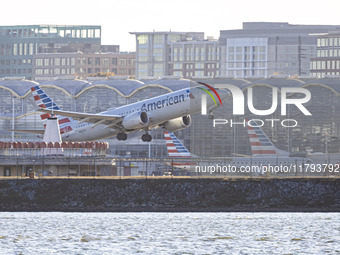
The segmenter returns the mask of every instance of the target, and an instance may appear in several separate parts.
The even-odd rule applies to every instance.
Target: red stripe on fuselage
[[[252,150],[252,154],[276,154],[276,151],[272,150]]]
[[[68,126],[66,127],[65,127],[61,129],[60,128],[60,132],[61,134],[74,130],[70,127],[72,126]]]
[[[186,163],[176,163],[170,164],[174,166],[179,166],[183,165],[188,166],[193,165],[195,164],[188,162],[184,162]]]
[[[174,156],[169,156],[173,158],[175,157],[175,158],[179,157],[184,158],[191,158],[191,156],[185,156],[181,155],[177,156],[178,155]]]
[[[71,121],[67,118],[59,120],[59,125],[70,122]]]

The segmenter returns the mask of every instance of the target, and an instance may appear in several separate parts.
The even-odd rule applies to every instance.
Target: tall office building
[[[168,76],[178,76],[186,78],[208,76],[214,76],[218,74],[219,62],[219,41],[211,39],[204,39],[204,32],[169,32],[132,32],[131,34],[136,35],[136,77],[141,79],[147,77],[151,77],[156,78]]]
[[[24,26],[0,26],[0,77],[18,76],[22,76],[32,80],[33,70],[33,56],[38,53],[49,53],[72,52],[82,51],[83,52],[99,51],[101,42],[101,26],[67,26],[45,25],[28,25]]]
[[[312,76],[323,77],[326,75],[340,75],[340,29],[338,30],[330,31],[329,33],[321,34],[317,35],[317,56],[311,59],[311,63],[310,67]]]
[[[235,30],[221,30],[220,35],[221,56],[220,69],[221,75],[243,77],[269,76],[274,74],[303,76],[310,75],[310,59],[317,56],[317,38],[311,34],[320,33],[324,33],[336,28],[338,26],[326,25],[292,25],[288,23],[264,22],[244,22],[243,29]]]

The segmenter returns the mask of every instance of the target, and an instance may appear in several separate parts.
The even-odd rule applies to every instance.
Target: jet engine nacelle
[[[142,128],[146,126],[149,122],[149,118],[146,112],[136,112],[129,115],[128,115],[123,119],[122,124],[123,125],[125,129],[132,130]]]
[[[185,116],[170,120],[165,123],[164,126],[167,130],[173,132],[184,129],[185,128],[189,127],[191,123],[191,119],[190,115],[186,115],[188,116]]]

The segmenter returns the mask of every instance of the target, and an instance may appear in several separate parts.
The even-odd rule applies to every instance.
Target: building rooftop
[[[38,83],[33,81],[22,79],[0,79],[0,88],[3,88],[10,91],[13,94],[11,95],[15,95],[19,97],[23,97],[30,89],[32,87],[38,85]]]
[[[115,90],[124,97],[128,97],[130,96],[139,90],[148,87],[162,87],[169,91],[173,91],[188,87],[191,85],[191,80],[179,78],[174,79],[168,78],[162,78],[164,79],[144,80],[122,79],[108,79],[89,81],[74,79],[60,79],[41,82],[40,86],[46,87],[51,86],[63,90],[72,97],[76,97],[85,90],[95,87],[103,86],[107,88]],[[311,78],[309,77],[290,77],[286,78],[280,77],[273,77],[261,79],[249,78],[242,79],[236,78],[229,78],[208,78],[196,79],[193,81],[201,81],[211,85],[220,84],[229,84],[237,86],[243,89],[253,86],[259,86],[263,85],[281,88],[284,87],[296,87],[321,86],[329,89],[338,95],[340,95],[340,77]],[[22,79],[0,79],[0,87],[11,92],[14,96],[21,97],[25,97],[30,92],[30,88],[40,84],[36,82]]]
[[[54,86],[60,88],[64,90],[72,96],[75,96],[83,90],[89,83],[89,82],[83,80],[73,79],[57,79],[55,80],[45,81],[39,84],[42,86]]]

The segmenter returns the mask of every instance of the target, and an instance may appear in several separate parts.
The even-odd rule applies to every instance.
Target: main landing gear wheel
[[[152,136],[149,134],[143,134],[142,137],[142,141],[146,142],[150,142],[152,140]]]
[[[123,132],[117,134],[117,139],[120,140],[125,141],[127,138],[127,134]]]

